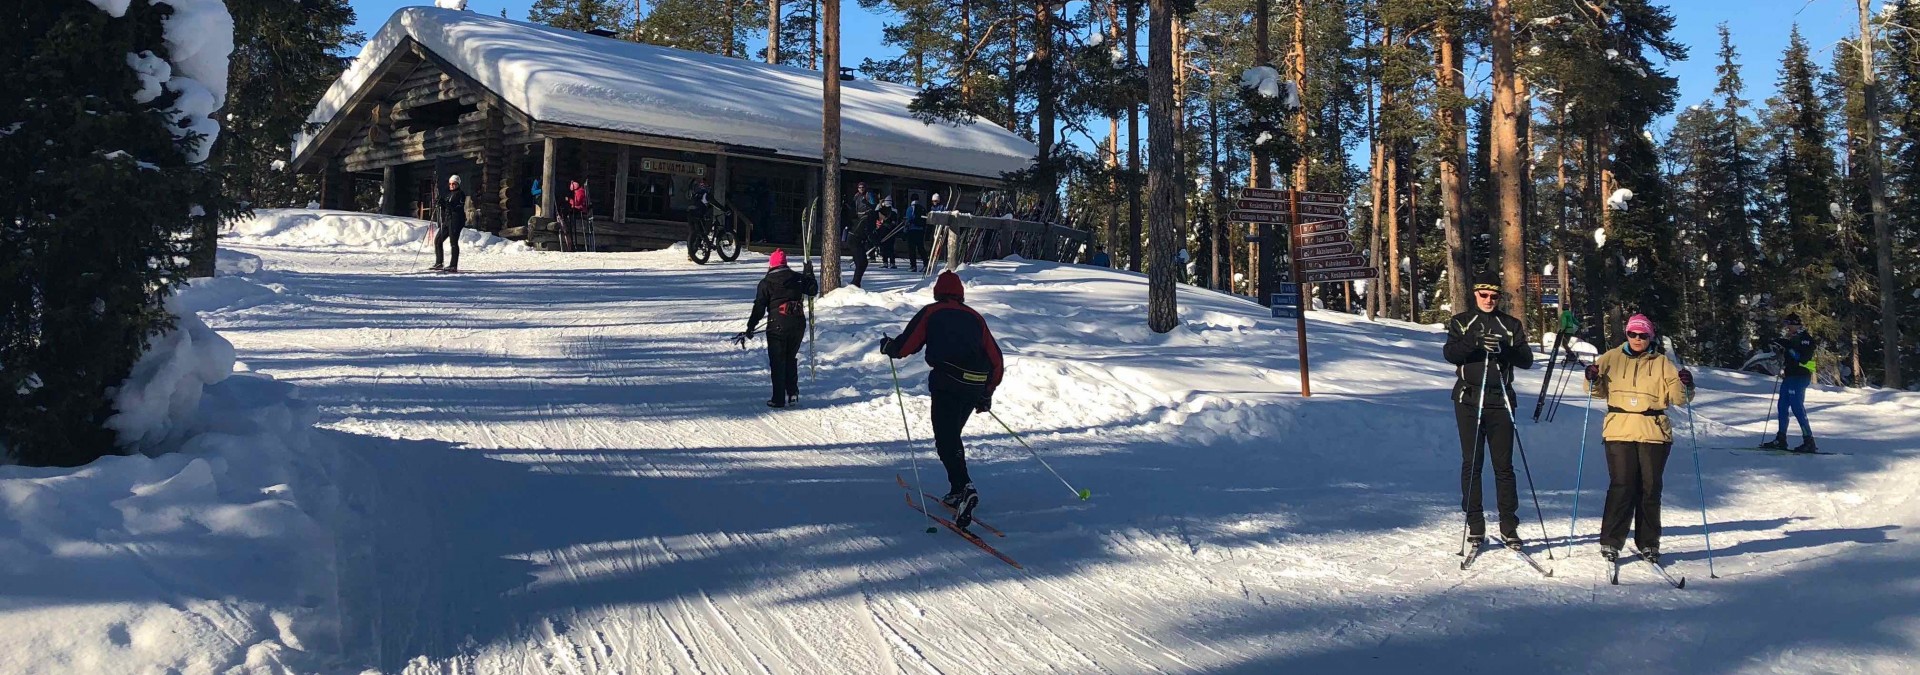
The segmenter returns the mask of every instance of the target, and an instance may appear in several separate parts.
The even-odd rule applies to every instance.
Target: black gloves
[[[1695,389],[1694,377],[1690,370],[1683,369],[1678,372],[1678,378],[1683,385],[1688,389]]]
[[[1585,378],[1590,382],[1595,382],[1600,378],[1601,374],[1600,367],[1596,364],[1591,364],[1585,367]]]
[[[1488,333],[1483,333],[1480,342],[1484,350],[1490,354],[1500,354],[1503,349],[1505,340],[1504,336]]]
[[[891,355],[891,345],[893,341],[893,337],[882,337],[878,342],[879,350],[884,354]]]
[[[991,409],[991,396],[983,396],[977,403],[975,407],[976,412],[983,413],[988,413]]]

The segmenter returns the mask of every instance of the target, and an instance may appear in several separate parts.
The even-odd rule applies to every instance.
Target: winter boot
[[[436,271],[444,269],[444,263],[437,262],[428,269]]]
[[[1803,443],[1793,449],[1794,452],[1805,453],[1817,453],[1818,449],[1813,437],[1809,436],[1803,436]]]
[[[1655,565],[1660,565],[1660,554],[1657,547],[1640,548],[1640,556],[1646,561]]]
[[[1504,545],[1508,548],[1517,551],[1522,550],[1523,546],[1523,540],[1517,536],[1503,536]]]
[[[1601,557],[1609,562],[1618,562],[1619,548],[1611,546],[1603,545],[1600,550]]]
[[[767,404],[769,408],[784,408],[788,405],[787,401],[782,398],[776,398],[768,400]]]
[[[1766,442],[1759,446],[1761,449],[1774,450],[1788,450],[1784,430],[1776,435],[1772,441]]]
[[[789,406],[798,406],[799,402],[799,395],[796,393],[791,393],[786,396],[786,404]]]
[[[970,483],[957,490],[950,491],[941,501],[955,511],[954,524],[958,527],[964,529],[972,523],[974,511],[978,504],[978,493]]]

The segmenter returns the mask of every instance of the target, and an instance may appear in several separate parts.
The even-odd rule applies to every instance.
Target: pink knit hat
[[[1646,317],[1642,314],[1635,314],[1626,321],[1626,331],[1630,333],[1641,333],[1650,336],[1655,334],[1653,323]]]
[[[769,265],[769,269],[783,267],[787,265],[786,256],[783,250],[777,249],[770,256]]]

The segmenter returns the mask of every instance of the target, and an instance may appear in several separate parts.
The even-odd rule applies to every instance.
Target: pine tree
[[[314,103],[346,67],[348,59],[338,51],[340,45],[361,42],[365,37],[351,30],[356,15],[346,0],[227,0],[234,19],[236,40],[230,71],[226,124],[215,149],[215,164],[224,172],[226,193],[249,206],[269,207],[303,205],[313,190],[292,174],[275,168],[289,159],[288,142],[304,125]]]
[[[1149,18],[1148,111],[1150,168],[1148,180],[1149,204],[1148,327],[1155,332],[1169,332],[1179,325],[1175,287],[1175,253],[1180,214],[1187,186],[1180,178],[1180,166],[1184,163],[1182,141],[1175,103],[1174,62],[1176,47],[1173,27],[1177,15],[1190,13],[1193,8],[1191,0],[1151,0]]]
[[[1887,76],[1888,122],[1892,130],[1888,147],[1888,178],[1893,230],[1890,237],[1896,252],[1893,289],[1881,289],[1908,299],[1899,316],[1881,319],[1897,321],[1897,330],[1909,340],[1896,348],[1902,360],[1903,382],[1912,382],[1920,373],[1920,358],[1914,358],[1913,336],[1920,336],[1920,302],[1910,301],[1920,297],[1920,268],[1914,252],[1920,248],[1920,201],[1920,36],[1911,30],[1888,30],[1885,43]],[[1896,0],[1889,21],[1894,25],[1906,27],[1920,26],[1920,2],[1913,0]]]
[[[529,9],[528,20],[558,28],[583,32],[598,29],[626,35],[634,26],[628,5],[621,0],[535,0]]]
[[[1835,264],[1827,252],[1837,232],[1834,219],[1838,179],[1829,111],[1819,92],[1820,69],[1810,60],[1809,47],[1796,26],[1783,56],[1777,96],[1770,100],[1767,114],[1778,148],[1767,170],[1770,192],[1777,197],[1776,218],[1761,225],[1761,247],[1771,263],[1769,288],[1776,289],[1769,305],[1775,320],[1789,312],[1800,314],[1812,334],[1826,340],[1845,330],[1836,316]]]
[[[217,175],[192,162],[204,157],[206,135],[197,132],[176,138],[172,108],[181,94],[144,83],[129,65],[130,54],[168,58],[161,26],[171,7],[136,1],[117,19],[88,2],[16,3],[0,23],[0,39],[11,47],[0,56],[0,71],[8,74],[9,95],[0,98],[0,177],[0,251],[0,360],[0,446],[13,460],[38,465],[79,465],[114,451],[115,436],[101,425],[112,412],[107,391],[124,380],[150,337],[171,327],[172,318],[161,303],[184,278],[181,241],[200,223],[219,219],[225,212]]]
[[[674,48],[733,57],[749,57],[747,46],[766,24],[767,8],[764,2],[753,0],[651,0],[647,13],[634,22],[633,33],[639,41]]]
[[[1730,367],[1740,365],[1751,345],[1753,318],[1748,310],[1756,287],[1758,252],[1753,240],[1755,224],[1753,206],[1760,201],[1759,129],[1747,116],[1741,67],[1728,30],[1724,23],[1720,27],[1715,99],[1692,107],[1679,115],[1665,151],[1669,162],[1682,168],[1674,177],[1680,221],[1685,231],[1686,257],[1681,263],[1687,274],[1680,291],[1691,300],[1686,315],[1688,357],[1700,363]]]

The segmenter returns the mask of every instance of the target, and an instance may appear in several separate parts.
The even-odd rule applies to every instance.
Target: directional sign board
[[[1296,239],[1299,245],[1303,247],[1309,247],[1330,244],[1346,243],[1350,241],[1343,222],[1335,221],[1328,222],[1340,223],[1341,227],[1333,230],[1307,234],[1300,234]],[[1296,231],[1297,233],[1308,232],[1304,228]]]
[[[1271,308],[1273,318],[1290,319],[1298,319],[1300,316],[1300,308],[1296,305],[1288,306],[1276,305]]]
[[[1344,235],[1347,229],[1347,223],[1342,220],[1321,220],[1312,222],[1306,222],[1294,227],[1294,233],[1301,235],[1305,235],[1332,232],[1339,232]]]
[[[1291,294],[1275,293],[1270,296],[1270,306],[1300,306],[1300,296],[1297,294]]]
[[[1252,198],[1241,198],[1234,201],[1236,209],[1255,211],[1269,211],[1290,214],[1291,210],[1288,203],[1284,201],[1271,200]]]
[[[1338,269],[1308,272],[1303,274],[1303,281],[1310,283],[1323,283],[1350,280],[1375,278],[1377,270],[1371,267]]]
[[[1284,190],[1246,187],[1248,188],[1242,188],[1241,195],[1244,198],[1268,200],[1284,202],[1289,200],[1288,191]]]
[[[1298,295],[1300,291],[1299,284],[1293,283],[1280,283],[1275,293],[1293,295]]]
[[[1306,259],[1299,261],[1299,268],[1304,272],[1310,274],[1317,271],[1354,268],[1364,268],[1368,264],[1365,259],[1356,255],[1314,259]]]
[[[1349,242],[1337,242],[1328,244],[1310,245],[1303,245],[1299,247],[1300,257],[1304,259],[1350,255],[1357,253],[1355,246]]]
[[[1298,213],[1303,217],[1319,216],[1320,217],[1343,218],[1347,215],[1343,205],[1312,204],[1303,202],[1298,205]]]
[[[1234,222],[1255,223],[1288,224],[1291,220],[1289,214],[1281,212],[1235,210],[1230,212],[1229,219]]]
[[[1557,292],[1548,292],[1543,295],[1541,304],[1546,307],[1559,307],[1559,296]]]
[[[1305,204],[1323,204],[1344,205],[1347,200],[1347,195],[1340,193],[1327,193],[1300,191],[1298,195],[1299,201]]]

